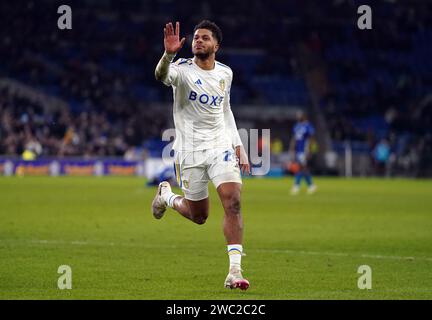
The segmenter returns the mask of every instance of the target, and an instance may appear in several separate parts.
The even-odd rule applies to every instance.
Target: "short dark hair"
[[[216,39],[219,45],[221,43],[223,38],[221,29],[213,22],[208,20],[203,20],[195,26],[194,30],[194,34],[197,29],[206,29],[211,31],[214,38],[216,38]]]

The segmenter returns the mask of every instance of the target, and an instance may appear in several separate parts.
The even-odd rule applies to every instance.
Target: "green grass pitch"
[[[10,178],[0,177],[0,299],[432,299],[432,182],[428,180],[331,179],[327,178],[315,179],[319,189],[315,195],[309,196],[303,193],[295,197],[289,195],[292,179],[245,179],[242,197],[242,208],[245,226],[243,267],[245,276],[250,280],[251,288],[245,292],[222,288],[228,269],[228,260],[222,229],[222,209],[214,189],[210,185],[211,211],[206,225],[195,225],[170,209],[162,220],[155,220],[150,213],[150,204],[156,189],[145,187],[142,178],[62,178],[39,177]],[[59,265],[69,265],[72,269],[72,290],[59,290],[57,286]],[[357,286],[360,265],[369,265],[372,270],[372,290],[360,290]]]

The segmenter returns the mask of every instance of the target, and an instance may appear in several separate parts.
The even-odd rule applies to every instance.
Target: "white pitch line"
[[[76,241],[54,240],[27,240],[29,241],[23,240],[0,240],[0,244],[2,242],[8,243],[12,242],[27,242],[33,244],[50,244],[71,245],[75,245],[84,246],[88,245],[111,246],[118,246],[135,247],[158,248],[178,248],[178,245],[158,245],[143,243],[137,243],[117,242],[119,243],[111,242],[93,240],[83,241],[74,240]],[[195,246],[187,246],[187,248],[195,248]],[[186,246],[181,246],[184,247]]]
[[[423,257],[401,256],[387,256],[383,255],[363,254],[337,253],[339,252],[328,252],[324,251],[320,252],[315,251],[293,250],[287,250],[265,249],[257,249],[254,251],[269,252],[279,253],[296,254],[312,255],[333,256],[343,257],[366,258],[378,259],[399,260],[406,260],[410,261],[415,260],[419,260],[428,261],[432,262],[432,257]]]
[[[195,246],[187,246],[183,245],[179,246],[175,245],[157,245],[145,243],[108,242],[91,240],[87,241],[82,241],[74,240],[76,241],[54,240],[27,240],[5,239],[1,239],[0,243],[13,243],[26,242],[32,244],[47,244],[75,245],[84,246],[89,245],[112,246],[134,247],[149,248],[165,248],[169,249],[186,248],[191,249],[198,248]],[[320,251],[291,250],[271,249],[252,249],[247,250],[247,252],[258,252],[281,253],[301,255],[310,255],[327,256],[342,257],[365,258],[389,260],[400,260],[411,261],[415,260],[432,262],[432,257],[423,257],[401,256],[392,256],[368,254],[356,254],[336,252]]]

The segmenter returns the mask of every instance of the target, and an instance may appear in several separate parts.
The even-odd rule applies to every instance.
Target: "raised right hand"
[[[182,47],[183,46],[186,39],[184,37],[180,40],[179,41],[180,27],[179,22],[176,22],[176,26],[175,31],[171,22],[165,25],[167,26],[164,29],[164,43],[165,51],[170,54],[174,54],[178,52]]]

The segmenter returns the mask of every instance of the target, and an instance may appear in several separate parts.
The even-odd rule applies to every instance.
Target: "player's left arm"
[[[242,174],[246,174],[244,173],[250,174],[250,165],[248,159],[248,157],[239,135],[234,116],[231,109],[230,102],[230,92],[231,84],[232,80],[231,80],[228,87],[228,90],[225,97],[223,109],[224,111],[224,119],[227,130],[232,142],[233,146],[235,149],[237,158],[239,159],[239,163]]]

